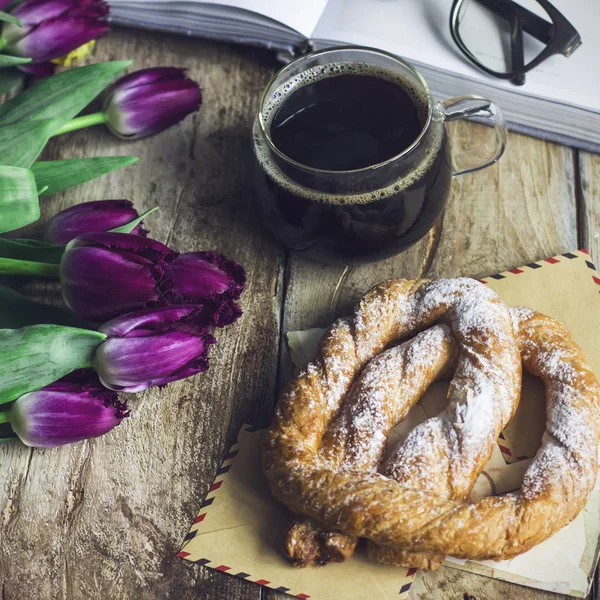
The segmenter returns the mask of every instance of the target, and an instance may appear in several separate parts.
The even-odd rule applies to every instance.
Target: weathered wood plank
[[[224,449],[244,419],[268,415],[273,399],[282,281],[282,250],[263,233],[250,208],[248,162],[250,154],[249,125],[258,95],[275,64],[269,54],[167,36],[119,31],[100,43],[93,60],[136,57],[136,68],[161,64],[186,66],[204,89],[205,103],[199,115],[158,137],[131,144],[121,143],[102,130],[68,135],[49,149],[48,158],[139,153],[141,164],[44,201],[43,217],[78,201],[115,197],[131,198],[141,210],[158,203],[162,211],[147,219],[154,237],[181,249],[216,248],[246,265],[250,276],[244,300],[245,316],[239,324],[222,334],[208,374],[140,395],[132,418],[105,438],[57,450],[31,451],[12,443],[0,448],[0,577],[4,598],[182,598],[283,600],[284,596],[179,560],[174,555],[209,484]],[[347,268],[318,265],[292,256],[287,264],[283,331],[325,325],[348,310],[371,285],[390,277],[485,275],[578,246],[571,150],[511,134],[508,153],[496,167],[456,180],[443,223],[427,238],[402,255],[375,265]],[[559,597],[515,587],[450,569],[423,575],[413,587],[413,598],[438,599],[512,597],[539,600]],[[599,173],[582,162],[582,181],[588,181],[589,233],[596,227]]]
[[[349,312],[356,301],[374,284],[389,277],[450,277],[463,275],[480,276],[490,274],[577,247],[577,220],[574,191],[573,155],[570,149],[511,133],[507,152],[499,163],[481,172],[456,178],[443,220],[429,237],[399,256],[376,264],[356,267],[326,266],[309,262],[292,255],[287,268],[287,282],[284,299],[283,331],[326,325],[335,318]],[[446,600],[473,598],[519,597],[524,600],[556,599],[560,596],[515,586],[448,568],[442,568],[434,573],[420,573],[411,593],[411,599]],[[461,138],[456,145],[468,145],[470,125],[463,125],[455,131]],[[282,376],[290,376],[283,359]],[[269,598],[280,600],[279,596],[270,591]]]
[[[580,187],[579,191],[580,211],[580,233],[582,246],[589,249],[593,260],[597,265],[600,258],[600,155],[583,152],[579,152],[579,179]]]
[[[183,562],[175,555],[219,464],[224,449],[244,419],[251,419],[273,402],[278,346],[282,250],[258,228],[249,201],[250,126],[258,96],[276,63],[268,53],[168,36],[119,31],[99,42],[91,61],[135,57],[135,68],[162,65],[186,66],[204,90],[204,105],[198,114],[159,136],[132,144],[118,140],[102,128],[70,134],[51,144],[46,158],[133,154],[141,156],[139,164],[43,201],[43,220],[66,206],[86,200],[128,197],[142,210],[158,204],[161,209],[147,220],[153,236],[180,250],[216,249],[245,265],[249,278],[243,299],[244,317],[233,327],[219,334],[219,345],[213,350],[209,373],[142,394],[133,400],[133,415],[106,437],[54,450],[30,450],[13,442],[0,447],[0,579],[3,599],[29,598],[50,599],[187,598],[260,599],[260,587]]]
[[[440,242],[428,275],[435,277],[473,276],[480,277],[577,248],[577,214],[574,188],[573,151],[566,147],[537,140],[517,134],[510,134],[507,152],[496,165],[477,173],[455,178],[453,192],[444,215],[444,224]],[[460,136],[468,135],[463,128]]]
[[[417,576],[409,594],[410,600],[494,600],[498,599],[541,600],[567,600],[567,596],[539,591],[494,579],[466,573],[453,568],[441,567],[438,571],[429,573],[425,576]]]

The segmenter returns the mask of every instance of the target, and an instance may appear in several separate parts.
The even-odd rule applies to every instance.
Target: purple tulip
[[[125,76],[113,84],[104,94],[103,110],[106,124],[116,135],[126,138],[141,138],[156,134],[179,122],[189,114],[198,110],[201,104],[201,91],[197,83],[186,77],[184,69],[169,67],[156,67],[138,71]]]
[[[72,206],[58,213],[47,224],[44,237],[46,241],[58,245],[65,245],[77,236],[90,232],[105,232],[124,225],[139,217],[131,202],[127,200],[104,200],[87,202]],[[138,224],[130,233],[145,236],[147,232]]]
[[[29,63],[23,64],[18,66],[19,69],[24,72],[35,80],[39,80],[47,78],[55,74],[56,68],[56,64],[49,61],[45,62],[35,63]]]
[[[113,390],[128,392],[136,392],[194,375],[208,369],[208,354],[210,346],[217,341],[207,330],[207,316],[201,308],[186,306],[172,306],[138,311],[112,320],[101,327],[100,331],[109,337],[98,347],[93,360],[93,366],[105,386]]]
[[[18,398],[11,406],[8,412],[8,419],[13,430],[26,445],[40,447],[54,447],[103,435],[115,427],[129,414],[126,404],[119,401],[116,393],[102,386],[96,373],[91,369],[81,369],[37,391],[28,393]]]
[[[205,314],[210,314],[207,325],[221,327],[233,323],[242,313],[236,302],[242,292],[246,279],[245,271],[240,265],[212,252],[198,252],[181,254],[154,240],[138,236],[118,233],[87,233],[69,243],[61,261],[60,270],[62,293],[69,308],[83,318],[96,322],[101,322],[134,310],[171,305],[194,305],[202,308]]]
[[[17,56],[31,58],[34,63],[42,63],[67,54],[82,45],[105,34],[109,30],[108,21],[109,5],[102,0],[26,0],[15,7],[11,14],[23,23],[23,28],[10,23],[4,23],[0,39],[4,45],[3,51]]]

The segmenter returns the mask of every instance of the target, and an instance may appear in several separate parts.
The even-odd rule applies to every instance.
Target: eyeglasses
[[[525,81],[525,74],[554,54],[562,54],[567,58],[582,44],[580,35],[571,23],[548,0],[536,0],[537,11],[533,12],[511,0],[454,0],[450,15],[450,30],[454,41],[466,57],[481,70],[497,78],[508,79],[516,85],[523,85]]]

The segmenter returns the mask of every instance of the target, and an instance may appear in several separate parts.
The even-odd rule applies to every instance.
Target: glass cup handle
[[[498,106],[490,100],[477,96],[463,96],[445,100],[439,104],[445,121],[465,120],[494,128],[494,135],[488,135],[483,144],[457,153],[452,155],[453,169],[453,176],[461,175],[479,170],[489,166],[499,160],[505,150],[507,142],[507,131],[504,117]]]

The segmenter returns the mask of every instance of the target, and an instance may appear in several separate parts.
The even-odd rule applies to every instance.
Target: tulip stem
[[[0,38],[0,52],[7,44],[7,43],[4,39]]]
[[[59,265],[46,263],[20,260],[0,257],[0,275],[25,275],[34,276],[52,279],[59,279]]]
[[[55,135],[59,135],[80,129],[92,126],[105,123],[106,119],[104,112],[93,113],[93,114],[76,117],[65,124]]]
[[[0,424],[4,423],[8,423],[9,421],[8,411],[3,411],[1,412],[0,413]]]

